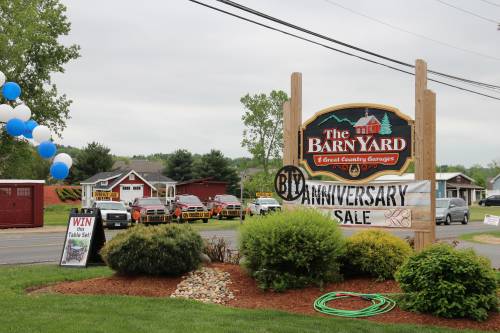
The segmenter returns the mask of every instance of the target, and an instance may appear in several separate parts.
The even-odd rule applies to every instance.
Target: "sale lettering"
[[[348,226],[367,226],[405,228],[411,227],[411,218],[412,208],[430,206],[430,181],[394,182],[376,182],[365,185],[358,185],[327,181],[320,181],[306,180],[301,196],[297,199],[289,203],[298,204],[316,208],[330,216],[340,224]],[[293,182],[289,185],[294,186]]]

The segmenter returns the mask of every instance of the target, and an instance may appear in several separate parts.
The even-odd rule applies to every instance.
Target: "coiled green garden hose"
[[[391,311],[395,307],[396,303],[395,301],[379,294],[366,294],[350,292],[331,292],[323,295],[314,301],[314,309],[319,312],[326,314],[344,317],[348,317],[352,318],[373,316]],[[337,299],[346,298],[349,297],[358,297],[372,302],[372,305],[359,310],[345,310],[332,308],[326,305],[329,302]]]

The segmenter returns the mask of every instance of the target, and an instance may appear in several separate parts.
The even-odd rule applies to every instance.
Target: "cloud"
[[[62,42],[81,44],[82,57],[68,65],[65,74],[55,76],[59,89],[74,100],[62,143],[81,147],[91,141],[98,141],[110,147],[113,153],[123,155],[145,154],[185,148],[201,154],[215,148],[232,157],[249,155],[240,145],[243,128],[241,117],[244,111],[238,99],[246,93],[269,92],[274,89],[289,91],[289,78],[292,71],[303,72],[303,118],[307,119],[317,111],[331,105],[354,102],[370,102],[393,105],[410,116],[414,115],[414,83],[412,77],[337,54],[322,48],[216,13],[186,1],[144,1],[139,5],[134,0],[66,2],[73,31]],[[417,58],[425,58],[432,69],[498,84],[497,78],[500,62],[444,47],[391,29],[329,5],[324,0],[262,1],[241,0],[244,4],[345,41],[412,63]],[[500,103],[430,83],[429,87],[437,93],[438,113],[438,163],[463,164],[486,163],[500,156],[500,142],[495,137],[500,117]],[[346,6],[413,31],[484,53],[500,56],[500,45],[496,28],[431,1],[407,2],[392,0],[381,2],[336,0]],[[467,3],[467,7],[486,14],[489,10],[478,3]]]

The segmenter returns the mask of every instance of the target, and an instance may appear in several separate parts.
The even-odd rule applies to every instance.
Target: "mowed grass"
[[[330,332],[398,332],[414,333],[429,332],[433,333],[456,332],[452,329],[425,326],[380,324],[371,321],[307,316],[268,310],[252,310],[231,308],[217,305],[209,305],[198,302],[178,299],[123,296],[92,296],[49,294],[27,295],[24,291],[27,287],[54,283],[58,281],[77,280],[112,275],[111,271],[103,266],[85,269],[65,269],[51,265],[34,265],[30,266],[20,266],[0,267],[0,307],[2,311],[0,318],[0,331],[4,333],[47,332],[95,333],[134,332],[201,332],[206,333],[237,332],[315,332],[319,333]],[[468,330],[460,330],[464,332],[479,332]]]
[[[478,221],[482,222],[484,219],[485,215],[491,215],[500,216],[500,206],[492,206],[486,207],[484,206],[474,205],[470,207],[470,221]]]
[[[44,211],[44,226],[66,226],[68,222],[69,215],[72,208],[79,208],[79,205],[54,205],[46,207]],[[200,231],[207,230],[233,230],[239,228],[240,224],[239,218],[229,220],[227,219],[220,220],[216,219],[209,219],[209,223],[203,223],[199,220],[189,223],[185,223],[192,226],[196,230]],[[247,217],[244,222],[249,220],[251,218]]]
[[[60,204],[56,205],[52,205],[44,208],[44,226],[66,226],[68,222],[69,215],[72,208],[80,208],[80,205]]]
[[[483,243],[484,242],[477,241],[474,237],[482,235],[487,235],[495,237],[500,239],[500,230],[498,231],[491,231],[483,232],[469,233],[463,234],[459,236],[459,239],[467,241],[479,243]]]

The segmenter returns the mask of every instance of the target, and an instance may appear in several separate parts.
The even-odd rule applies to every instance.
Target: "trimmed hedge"
[[[312,284],[321,285],[341,278],[339,271],[340,264],[339,259],[343,254],[345,244],[340,230],[336,223],[318,211],[310,209],[296,209],[298,210],[280,212],[254,218],[241,228],[240,241],[240,252],[243,257],[243,264],[257,281],[260,288],[280,291],[292,288],[300,288]]]
[[[346,254],[343,259],[344,264],[344,268],[350,275],[365,275],[377,278],[377,280],[393,279],[396,271],[413,252],[408,242],[397,237],[388,232],[379,230],[365,230],[357,233],[347,238]]]
[[[200,255],[203,245],[201,236],[189,226],[171,225],[149,226],[139,225],[118,234],[104,246],[100,253],[106,264],[112,269],[123,275],[135,275],[139,274],[177,276],[196,269],[200,263]]]
[[[73,200],[80,200],[81,198],[81,189],[65,188],[56,188],[55,191],[58,196],[62,201]]]
[[[400,305],[409,310],[428,313],[447,318],[468,317],[478,321],[487,320],[488,312],[497,310],[498,302],[496,293],[497,283],[495,272],[491,267],[489,260],[476,254],[472,249],[457,250],[447,244],[434,245],[411,257],[400,269],[396,274],[396,278],[405,294]]]

